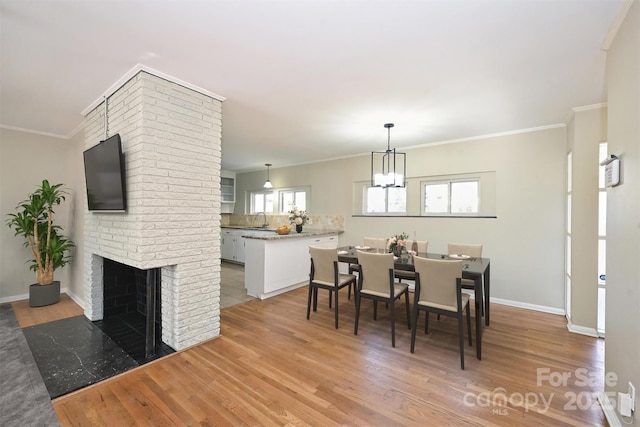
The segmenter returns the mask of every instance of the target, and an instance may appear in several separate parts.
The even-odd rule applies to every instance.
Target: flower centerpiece
[[[407,250],[408,239],[409,235],[403,232],[402,233],[390,237],[387,242],[387,248],[388,252],[393,252],[396,256],[400,256],[402,252],[406,252]]]
[[[290,223],[296,225],[296,230],[298,233],[302,232],[302,226],[308,222],[309,218],[308,213],[303,210],[299,210],[294,206],[292,210],[289,213],[289,219]]]

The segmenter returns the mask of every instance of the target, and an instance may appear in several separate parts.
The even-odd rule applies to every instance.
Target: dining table
[[[474,288],[476,343],[476,351],[477,359],[481,360],[482,356],[482,338],[484,325],[482,320],[483,308],[488,326],[489,304],[483,305],[484,296],[484,290],[487,290],[486,298],[488,299],[490,286],[490,258],[481,258],[469,257],[452,254],[442,254],[427,252],[429,253],[417,253],[416,256],[433,259],[454,259],[463,261],[462,274],[462,278],[470,279],[474,281]],[[367,247],[349,246],[337,247],[339,261],[350,264],[358,264],[357,253],[358,250],[370,252],[387,252],[384,250]],[[413,254],[407,252],[394,257],[394,269],[398,270],[415,271],[413,260]]]

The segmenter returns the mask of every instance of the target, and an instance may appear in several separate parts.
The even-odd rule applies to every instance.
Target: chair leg
[[[411,322],[410,311],[408,289],[405,293],[405,301],[406,309],[407,321],[408,329],[411,329]]]
[[[316,312],[317,310],[317,304],[318,288],[316,287],[314,287],[313,294],[313,311]]]
[[[485,303],[485,325],[489,327],[490,321],[490,284],[483,279],[483,283],[484,289],[483,295]]]
[[[354,302],[354,306],[357,306],[357,297],[358,299],[357,290],[357,283],[354,283],[353,286]]]
[[[411,353],[414,353],[415,345],[415,341],[417,329],[418,320],[419,316],[419,312],[417,308],[418,307],[414,307],[414,314],[413,325],[411,335],[411,345],[410,349]]]
[[[470,306],[468,303],[466,307],[467,325],[469,341],[469,345],[472,346],[472,338],[471,329],[470,310]]]
[[[377,320],[377,300],[375,300],[373,301],[374,305],[373,318],[375,320]]]
[[[464,343],[462,319],[462,313],[463,312],[459,311],[458,320],[458,325],[459,343],[460,351],[461,369],[464,370]]]
[[[331,290],[329,290],[329,308],[332,308],[332,302],[333,294]]]
[[[355,294],[356,307],[354,331],[354,335],[357,335],[358,329],[359,316],[360,312],[361,297],[357,291]]]
[[[352,299],[351,298],[352,285],[351,282],[348,286],[348,300]]]
[[[482,310],[482,315],[484,318],[485,314],[486,294],[486,291],[484,291],[484,287],[483,280],[481,277],[481,282],[480,286],[483,287],[483,300],[481,304],[480,303]]]
[[[310,318],[310,313],[312,298],[313,291],[313,287],[310,283],[308,293],[307,316],[306,317],[308,321]]]
[[[390,304],[391,318],[391,323],[392,343],[392,347],[395,347],[395,298],[392,297]]]
[[[339,292],[336,288],[335,293],[335,328],[338,329],[338,306],[339,308],[338,301]]]
[[[428,327],[430,312],[428,311],[426,311],[425,328],[425,334],[429,333],[428,332]]]

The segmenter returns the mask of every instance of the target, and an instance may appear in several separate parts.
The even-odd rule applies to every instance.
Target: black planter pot
[[[31,284],[29,288],[29,307],[37,307],[49,305],[59,302],[60,298],[60,281],[55,281],[48,285]]]

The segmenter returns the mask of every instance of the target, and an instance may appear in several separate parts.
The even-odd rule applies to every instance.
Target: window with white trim
[[[363,210],[365,214],[405,214],[407,210],[406,195],[406,187],[372,187],[368,186],[364,188],[363,202],[364,201]]]
[[[606,220],[607,208],[607,194],[605,182],[605,166],[599,166],[599,183],[598,224],[598,301],[597,330],[600,336],[604,336],[605,332],[606,285],[606,252],[607,244],[606,240],[607,234]],[[599,143],[599,163],[608,157],[608,142]]]
[[[462,215],[478,215],[480,203],[480,186],[479,179],[473,179],[471,180],[457,180],[422,182],[422,210],[421,214],[426,216],[433,215],[453,216]]]
[[[261,191],[259,192],[252,192],[250,198],[250,213],[253,214],[260,212],[263,212],[267,214],[274,214],[274,195],[272,191]]]
[[[283,190],[279,192],[279,199],[280,213],[283,214],[290,212],[294,207],[298,210],[306,211],[307,202],[307,192],[304,190]]]
[[[567,169],[566,192],[566,220],[565,251],[565,310],[567,318],[570,322],[572,314],[572,268],[571,264],[572,232],[571,228],[572,224],[571,218],[572,214],[572,152],[570,151],[567,155]]]

